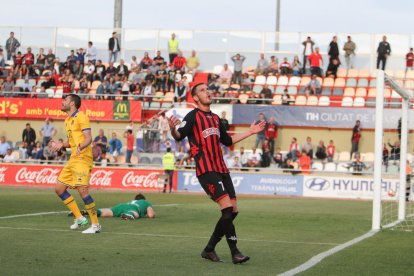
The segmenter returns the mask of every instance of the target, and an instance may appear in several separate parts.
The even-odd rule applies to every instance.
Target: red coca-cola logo
[[[151,188],[157,188],[158,178],[159,172],[152,172],[147,175],[145,175],[139,174],[139,170],[137,175],[136,173],[135,175],[135,171],[131,171],[127,173],[123,177],[122,181],[122,185],[125,187],[130,187]]]
[[[60,171],[60,169],[48,168],[44,168],[39,171],[32,171],[25,167],[22,167],[16,174],[15,179],[17,183],[23,183],[44,184],[55,184],[57,181],[58,176]]]
[[[0,183],[4,183],[5,181],[5,173],[7,169],[6,167],[1,167],[0,170]]]
[[[113,171],[107,170],[97,170],[93,172],[90,177],[90,184],[96,186],[102,186],[107,187],[111,186],[112,182],[112,176],[114,173]]]

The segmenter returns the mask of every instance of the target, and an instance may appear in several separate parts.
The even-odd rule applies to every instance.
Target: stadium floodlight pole
[[[122,47],[123,43],[122,38],[122,13],[123,0],[114,0],[114,23],[113,28],[114,26],[114,31],[117,32],[118,36],[118,41],[120,41]],[[123,58],[123,56],[122,54],[124,51],[123,52],[121,48],[121,56],[118,58]]]
[[[384,91],[384,71],[378,69],[377,76],[377,85],[376,89],[377,93],[376,97],[375,128],[375,146],[374,153],[375,151],[374,168],[374,190],[373,207],[372,226],[372,230],[379,230],[381,222],[381,191],[382,181],[381,177],[382,173],[382,164],[383,130],[383,120],[379,119],[383,117]]]
[[[275,40],[275,51],[279,51],[279,41],[280,23],[280,12],[281,0],[276,0],[276,17]]]

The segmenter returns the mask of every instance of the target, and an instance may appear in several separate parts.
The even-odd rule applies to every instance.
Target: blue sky
[[[275,27],[275,20],[276,0],[209,0],[205,1],[191,0],[153,0],[149,1],[133,0],[123,0],[124,10],[123,27],[130,28],[193,29],[273,31]],[[414,19],[414,1],[408,0],[351,0],[343,1],[321,0],[282,0],[281,31],[290,32],[329,32],[372,33],[413,33]],[[3,12],[0,18],[0,26],[57,26],[80,27],[112,27],[114,0],[73,0],[69,1],[57,0],[0,0]]]

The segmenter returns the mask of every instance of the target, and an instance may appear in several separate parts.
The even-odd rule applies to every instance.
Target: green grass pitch
[[[235,222],[241,251],[252,259],[244,265],[232,265],[226,242],[222,241],[216,249],[224,263],[213,263],[203,259],[199,255],[206,243],[219,215],[218,207],[204,195],[147,193],[147,197],[155,206],[156,218],[125,221],[115,218],[102,218],[103,233],[93,235],[86,235],[68,229],[73,220],[64,214],[60,214],[0,219],[0,275],[139,275],[253,275],[276,275],[291,269],[305,262],[315,255],[366,233],[371,228],[371,202],[315,199],[242,196],[238,200],[240,213]],[[307,275],[414,275],[414,234],[400,231],[383,231],[373,237],[333,255],[302,274]],[[58,211],[67,211],[52,189],[34,189],[2,186],[0,190],[0,217],[22,214]],[[109,207],[132,199],[136,192],[104,191],[92,190],[98,207]],[[76,194],[77,203],[83,207]]]

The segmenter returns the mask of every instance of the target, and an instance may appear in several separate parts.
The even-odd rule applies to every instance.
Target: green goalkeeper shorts
[[[113,217],[121,217],[121,214],[131,214],[131,212],[134,212],[139,214],[139,210],[137,206],[132,204],[127,204],[123,203],[125,204],[119,204],[111,208],[109,209],[111,209],[113,213]]]

